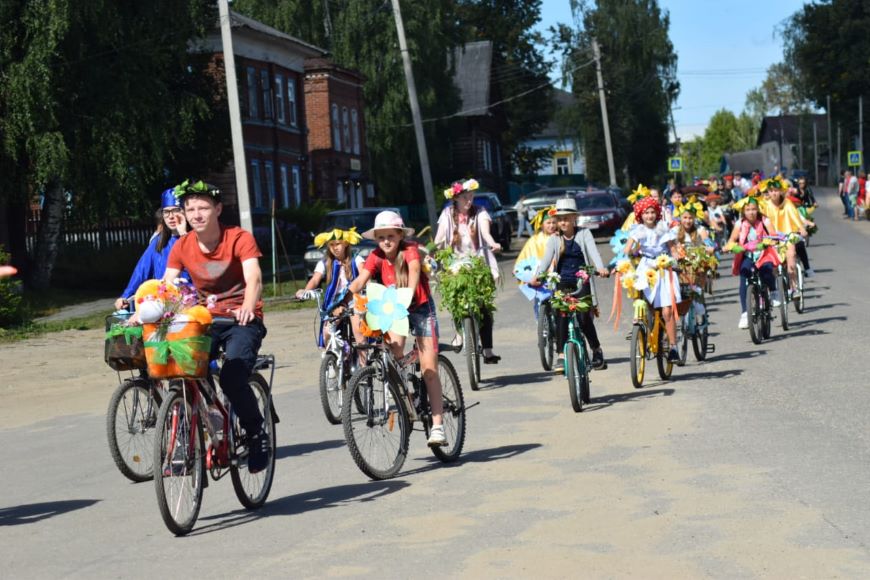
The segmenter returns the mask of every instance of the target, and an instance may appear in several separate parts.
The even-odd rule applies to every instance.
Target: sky
[[[703,133],[711,116],[719,109],[725,108],[738,115],[743,109],[746,93],[760,85],[769,66],[782,60],[782,40],[775,32],[793,14],[806,3],[800,0],[659,0],[660,7],[670,13],[670,37],[678,57],[677,71],[681,89],[674,111],[676,129],[681,141]],[[542,20],[538,28],[543,30],[559,22],[572,23],[569,0],[542,0]]]

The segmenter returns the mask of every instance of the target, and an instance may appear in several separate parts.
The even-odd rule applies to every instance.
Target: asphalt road
[[[507,281],[500,295],[495,337],[502,364],[484,367],[483,390],[466,393],[467,403],[482,403],[469,411],[465,452],[461,461],[448,467],[434,460],[417,432],[402,474],[392,481],[371,482],[355,467],[344,444],[341,428],[328,425],[320,409],[314,368],[320,362],[310,340],[310,311],[270,315],[267,344],[283,365],[276,375],[276,405],[281,415],[276,479],[268,504],[256,513],[242,510],[226,480],[207,487],[197,529],[187,538],[174,538],[161,524],[152,483],[130,484],[117,472],[107,452],[103,418],[115,375],[102,364],[98,332],[64,333],[56,338],[0,347],[3,388],[22,412],[7,409],[1,427],[0,578],[79,577],[258,576],[277,577],[351,576],[410,577],[641,577],[788,578],[867,577],[870,572],[870,528],[867,351],[868,224],[843,221],[837,200],[824,195],[818,219],[821,229],[809,249],[815,270],[805,315],[792,314],[792,331],[775,326],[772,339],[756,347],[738,326],[736,283],[726,262],[710,307],[716,351],[707,361],[675,369],[671,382],[659,382],[650,368],[645,388],[634,390],[629,380],[626,318],[616,332],[604,319],[597,324],[611,366],[593,374],[592,405],[580,415],[571,410],[565,378],[541,371],[535,347],[531,307]],[[67,373],[70,386],[45,397],[51,378]],[[43,360],[49,347],[58,351],[34,370],[22,360]],[[609,313],[611,286],[603,284],[603,309]]]

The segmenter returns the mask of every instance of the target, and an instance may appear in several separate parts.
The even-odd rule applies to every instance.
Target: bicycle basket
[[[145,353],[149,377],[157,379],[172,378],[206,378],[209,367],[209,357],[211,346],[211,337],[207,335],[210,325],[204,325],[180,315],[174,321],[144,325]]]
[[[126,326],[127,315],[113,315],[106,317],[106,328],[104,358],[106,364],[114,370],[119,371],[146,369],[146,359],[141,326]]]

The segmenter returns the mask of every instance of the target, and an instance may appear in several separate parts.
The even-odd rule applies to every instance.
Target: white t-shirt
[[[339,280],[337,288],[339,291],[347,286],[351,280],[348,280],[344,269],[342,268],[339,272]],[[326,259],[319,261],[315,267],[314,272],[322,275],[326,279]],[[356,256],[354,259],[358,272],[362,270],[364,264],[364,260],[360,256]]]

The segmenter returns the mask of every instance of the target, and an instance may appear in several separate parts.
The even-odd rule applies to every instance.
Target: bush
[[[22,300],[22,286],[20,280],[8,279],[0,279],[0,328],[19,325],[27,321],[28,316]],[[0,265],[7,265],[10,257],[4,250],[2,246],[0,246]]]
[[[336,208],[322,200],[318,200],[311,204],[304,204],[298,207],[290,208],[285,208],[278,210],[277,217],[282,220],[294,224],[300,229],[305,232],[319,233],[318,229],[326,213]]]

